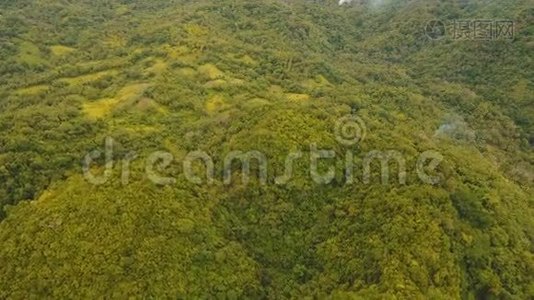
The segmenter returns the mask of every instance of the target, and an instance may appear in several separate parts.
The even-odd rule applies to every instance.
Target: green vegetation
[[[212,0],[113,0],[43,1],[15,0],[0,3],[0,298],[209,298],[460,299],[534,299],[534,62],[534,12],[528,0],[510,2],[413,0],[363,1],[339,7],[336,1]],[[372,173],[370,185],[362,182],[362,169],[355,169],[353,185],[345,184],[344,156],[351,149],[358,164],[371,151],[399,150],[412,172],[419,154],[432,149],[445,157],[437,169],[441,179],[437,185],[425,184],[409,171],[406,184],[380,184],[380,174]],[[424,33],[426,22],[437,19],[449,22],[462,19],[514,19],[516,33],[513,40],[430,40]],[[261,185],[255,172],[247,186],[236,177],[230,186],[223,183],[224,156],[231,151],[261,151],[269,160],[267,185]],[[82,162],[87,152],[103,148],[106,137],[113,137],[115,165],[111,179],[104,185],[91,185],[82,177]],[[186,180],[181,162],[191,150],[207,152],[214,160],[216,177],[213,184],[195,184]],[[337,168],[333,182],[323,186],[310,180],[308,156],[311,144],[335,151],[338,159],[329,161]],[[339,119],[350,114],[360,117],[367,127],[367,139],[350,147],[337,143],[334,127]],[[162,149],[173,154],[175,161],[160,172],[177,180],[171,185],[159,186],[147,179],[144,158]],[[282,174],[287,153],[298,150],[305,155],[295,163],[293,177],[286,185],[274,185],[276,176]],[[121,160],[134,150],[139,158],[133,161],[128,185],[121,184]],[[101,172],[106,162],[97,158],[94,172]],[[195,165],[199,175],[206,169]]]

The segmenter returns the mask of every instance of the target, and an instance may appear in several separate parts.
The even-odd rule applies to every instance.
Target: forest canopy
[[[534,66],[534,9],[528,0],[500,1],[377,0],[373,1],[299,0],[198,0],[105,0],[47,1],[12,0],[0,2],[0,298],[179,298],[277,299],[296,298],[375,299],[529,299],[534,297]],[[458,26],[481,24],[489,20],[493,31],[505,21],[513,23],[513,35],[457,37]],[[105,180],[96,184],[87,178],[87,172]],[[156,182],[152,173],[170,180]],[[291,177],[282,177],[291,163]],[[105,152],[111,140],[113,152]]]

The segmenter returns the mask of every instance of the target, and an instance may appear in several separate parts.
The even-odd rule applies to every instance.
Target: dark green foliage
[[[0,1],[0,298],[213,298],[454,299],[528,299],[534,297],[534,135],[532,10],[526,0],[506,4],[483,1],[383,1],[383,6],[371,1],[354,1],[353,5],[338,6],[336,1],[229,0],[211,1],[160,0],[34,1]],[[517,33],[512,41],[455,41],[449,37],[431,42],[423,31],[429,20],[482,19],[515,19]],[[379,161],[374,161],[369,184],[364,184],[362,166],[365,155],[373,150],[402,152],[408,169],[406,185],[399,184],[392,175],[389,184],[380,184]],[[103,148],[106,137],[113,137],[115,164],[111,181],[96,187],[81,178],[81,162],[89,151]],[[224,156],[233,151],[260,151],[268,158],[267,185],[260,185],[259,164],[252,164],[252,177],[247,186],[241,180],[236,161],[232,184],[223,185]],[[214,185],[195,184],[185,179],[181,162],[189,151],[203,150],[214,159]],[[347,114],[360,117],[368,130],[366,140],[347,148],[336,140],[335,123]],[[178,180],[164,187],[148,181],[144,163],[153,150],[171,152],[175,160],[161,172]],[[422,183],[415,172],[419,152],[437,150],[445,158],[436,171],[442,180],[434,185]],[[334,179],[327,186],[314,183],[310,177],[310,146],[336,152],[336,158],[319,164],[322,172],[335,165]],[[304,157],[295,162],[293,178],[285,185],[273,184],[283,170],[287,153],[300,150]],[[132,152],[139,156],[131,164],[130,184],[122,186],[120,160]],[[355,153],[354,183],[348,186],[344,165],[346,150]],[[102,172],[103,157],[95,161],[94,172]],[[401,167],[390,163],[391,174],[396,174]]]

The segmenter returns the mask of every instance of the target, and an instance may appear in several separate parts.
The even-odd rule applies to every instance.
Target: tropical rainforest
[[[0,299],[530,299],[534,299],[534,7],[532,0],[365,0],[353,1],[317,0],[0,0]],[[358,119],[360,140],[341,144],[335,125],[348,115]],[[475,23],[483,19],[496,34],[457,38],[458,21]],[[316,165],[319,173],[333,175],[321,183],[310,177],[310,158],[318,148],[329,154]],[[255,154],[269,163],[233,161],[228,174],[226,154],[237,151]],[[364,165],[370,153],[396,153],[405,163],[406,173],[396,161],[372,160],[370,175]],[[508,35],[499,38],[496,30],[503,19],[514,25]],[[292,176],[281,182],[277,179],[287,170],[288,154],[293,152]],[[165,181],[155,182],[147,170],[147,160]],[[435,153],[433,163],[420,164],[421,153]],[[202,158],[183,165],[193,152]],[[389,181],[379,174],[389,166]],[[435,180],[420,180],[422,170]]]

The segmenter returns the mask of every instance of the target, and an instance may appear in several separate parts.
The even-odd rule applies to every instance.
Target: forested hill
[[[0,299],[49,298],[209,298],[460,299],[528,299],[534,297],[534,89],[534,8],[529,0],[501,1],[367,0],[338,5],[338,1],[270,0],[170,0],[0,0]],[[249,181],[241,179],[240,165],[226,172],[228,153],[253,153],[268,160],[268,169],[252,162]],[[483,21],[491,22],[491,31],[513,23],[512,35],[456,36],[461,24]],[[389,163],[391,174],[386,183],[380,159],[371,162],[372,173],[365,173],[369,156],[391,154],[405,163],[406,179],[400,181],[402,164]],[[170,180],[154,183],[146,164],[155,152],[173,160],[156,172]],[[188,176],[186,160],[192,155],[206,154],[213,162],[213,182],[204,179],[211,167],[195,162],[191,167],[199,181]],[[310,160],[323,148],[336,157],[322,160],[317,167],[322,175],[334,171],[327,182],[315,181]],[[293,176],[281,183],[279,175],[287,171],[288,153],[300,153],[294,157]],[[359,128],[357,139],[347,141],[340,121]],[[88,169],[83,164],[95,149],[102,153]],[[105,147],[112,145],[113,169],[106,162]],[[423,156],[440,161],[422,171]],[[108,179],[96,185],[86,174]],[[349,159],[356,165],[351,173],[345,167]]]

